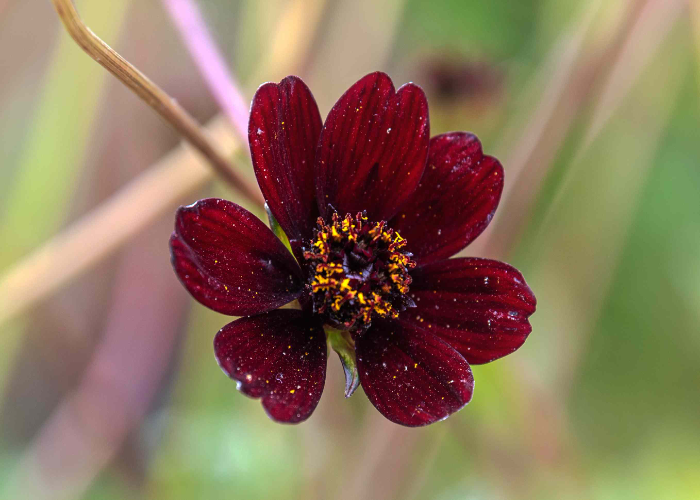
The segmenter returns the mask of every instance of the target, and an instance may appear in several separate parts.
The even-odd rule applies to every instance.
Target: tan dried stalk
[[[20,261],[0,276],[0,325],[23,312],[111,254],[168,209],[173,207],[213,178],[212,172],[190,146],[183,144],[159,161],[106,201]],[[219,117],[208,124],[208,132],[224,153],[232,154],[240,147],[225,119]]]
[[[233,166],[204,132],[199,123],[171,97],[92,32],[81,19],[71,0],[51,0],[59,17],[72,38],[87,54],[111,73],[121,82],[131,90],[162,117],[198,151],[204,156],[215,170],[246,198],[262,206],[264,201],[259,190],[244,178],[238,174]]]

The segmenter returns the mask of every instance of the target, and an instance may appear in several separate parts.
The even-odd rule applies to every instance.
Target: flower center
[[[318,218],[315,241],[305,252],[304,256],[311,269],[309,280],[314,311],[325,316],[329,323],[343,329],[368,327],[373,317],[397,317],[400,311],[412,304],[407,294],[411,280],[408,270],[416,266],[411,253],[405,251],[406,241],[394,230],[387,227],[385,221],[369,222],[366,216],[359,213],[353,218],[349,213],[342,219],[335,213],[329,225],[322,218]]]

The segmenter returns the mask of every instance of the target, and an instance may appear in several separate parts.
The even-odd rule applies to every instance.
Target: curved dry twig
[[[91,57],[111,73],[160,115],[197,150],[206,158],[215,170],[246,198],[262,206],[264,201],[258,189],[237,173],[231,164],[217,148],[215,144],[205,133],[197,121],[172,98],[92,32],[83,22],[73,4],[72,0],[51,0],[66,29],[75,42]]]

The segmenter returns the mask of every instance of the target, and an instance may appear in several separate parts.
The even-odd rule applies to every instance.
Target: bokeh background
[[[257,402],[241,395],[214,362],[212,335],[230,319],[207,310],[189,298],[170,268],[167,245],[175,208],[209,194],[246,202],[180,145],[178,136],[154,113],[86,55],[65,35],[49,0],[0,0],[0,497],[12,499],[230,498],[235,499],[700,499],[700,3],[692,0],[351,0],[198,0],[199,7],[248,102],[259,83],[298,73],[312,88],[324,116],[343,91],[367,71],[386,70],[397,84],[414,80],[428,93],[432,133],[472,130],[507,169],[505,195],[489,229],[464,254],[503,259],[522,270],[539,301],[531,336],[520,350],[496,363],[474,367],[476,387],[473,403],[447,420],[422,429],[405,429],[383,419],[360,391],[345,401],[341,365],[331,353],[325,394],[312,418],[297,427],[274,424]],[[220,110],[162,2],[155,0],[76,1],[89,27],[161,86],[203,123],[214,118]],[[251,163],[224,119],[216,118],[211,132],[242,174],[252,179]]]

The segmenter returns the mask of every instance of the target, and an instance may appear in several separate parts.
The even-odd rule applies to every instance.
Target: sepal
[[[325,329],[329,345],[339,356],[344,372],[346,381],[345,390],[345,397],[348,398],[356,391],[360,383],[356,359],[354,343],[348,331],[339,330],[325,325]]]

